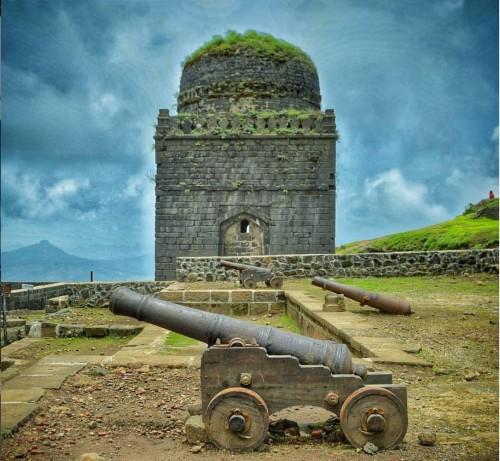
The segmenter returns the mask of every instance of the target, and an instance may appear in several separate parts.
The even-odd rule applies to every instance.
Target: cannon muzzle
[[[335,374],[350,374],[355,373],[361,376],[366,376],[366,368],[362,366],[353,367],[350,353],[346,345],[327,340],[318,340],[284,331],[268,326],[262,326],[229,317],[224,315],[207,312],[157,299],[150,295],[142,295],[129,289],[122,287],[114,291],[111,298],[110,309],[114,314],[127,316],[163,327],[183,335],[202,341],[210,346],[215,344],[218,338],[222,343],[227,343],[236,338],[240,338],[248,342],[257,344],[266,349],[269,355],[291,355],[296,357],[301,364],[308,364],[325,365]]]
[[[371,293],[355,287],[338,283],[334,281],[315,276],[312,281],[313,285],[323,288],[338,294],[342,294],[349,298],[359,302],[361,306],[367,305],[389,313],[407,315],[412,314],[410,302],[400,299],[394,298],[376,293]]]

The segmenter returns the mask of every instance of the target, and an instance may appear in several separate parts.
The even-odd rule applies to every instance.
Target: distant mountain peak
[[[47,247],[51,246],[55,246],[49,241],[44,239],[45,240],[40,240],[38,244],[38,245],[43,246],[47,246]]]

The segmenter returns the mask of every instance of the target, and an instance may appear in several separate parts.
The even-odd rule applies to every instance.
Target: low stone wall
[[[31,289],[21,289],[13,290],[9,296],[7,305],[9,310],[20,309],[43,309],[50,298],[52,298],[67,294],[67,283],[61,282],[63,283],[56,283],[36,286]]]
[[[85,306],[92,307],[102,305],[108,301],[113,290],[118,287],[124,286],[144,294],[157,293],[172,283],[168,281],[129,281],[125,282],[96,282],[80,283],[64,282],[47,285],[37,286],[32,289],[25,289],[13,290],[8,299],[8,310],[21,309],[43,309],[50,299],[64,295],[69,295],[70,303],[71,304],[85,299]]]
[[[300,301],[286,292],[286,314],[299,326],[301,334],[310,337],[317,339],[330,339],[340,343],[344,342],[329,329],[327,324],[326,326],[319,322],[317,318],[312,317],[308,311]]]
[[[173,282],[167,281],[129,281],[125,282],[108,282],[78,283],[68,284],[66,293],[70,295],[70,303],[80,300],[85,300],[85,305],[91,307],[102,305],[104,302],[109,301],[112,291],[119,287],[123,286],[143,294],[154,294],[169,286]]]
[[[277,290],[258,290],[236,289],[209,289],[205,290],[163,290],[158,294],[158,298],[164,300],[177,303],[202,310],[228,315],[243,315],[250,316],[284,311],[286,303],[284,292]]]
[[[253,265],[269,267],[283,277],[290,278],[312,277],[316,275],[336,277],[389,276],[455,275],[479,273],[498,273],[498,249],[480,250],[433,251],[349,254],[318,254],[226,257],[176,257],[176,280],[183,281],[187,279],[200,281],[227,280],[238,280],[239,274],[236,270],[226,270],[218,265],[221,259]]]

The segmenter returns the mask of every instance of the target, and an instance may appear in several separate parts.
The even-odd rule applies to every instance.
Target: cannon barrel
[[[239,270],[237,271],[249,270],[269,273],[272,271],[271,270],[267,268],[249,265],[223,260],[221,260],[219,264],[224,267]]]
[[[348,374],[355,373],[363,377],[366,373],[366,367],[359,365],[353,368],[350,352],[345,344],[338,344],[329,340],[318,340],[287,332],[268,326],[262,326],[229,317],[224,315],[211,313],[157,299],[150,295],[142,295],[129,289],[122,287],[114,291],[111,298],[110,309],[114,314],[127,316],[163,327],[183,335],[199,340],[211,346],[219,339],[223,343],[228,343],[231,339],[240,338],[250,341],[254,341],[259,345],[265,348],[270,355],[293,355],[303,364],[322,364],[326,366],[335,374]]]
[[[400,299],[394,298],[376,293],[371,293],[355,287],[343,284],[317,276],[315,276],[312,281],[313,286],[314,285],[345,296],[351,299],[358,301],[362,306],[366,304],[367,305],[389,313],[408,315],[412,313],[410,302]]]

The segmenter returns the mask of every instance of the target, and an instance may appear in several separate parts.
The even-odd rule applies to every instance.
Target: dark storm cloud
[[[152,251],[154,222],[154,187],[146,176],[154,169],[153,126],[159,107],[174,108],[182,59],[213,35],[229,29],[266,31],[303,47],[318,65],[324,108],[335,107],[341,140],[338,146],[338,242],[344,242],[436,222],[460,213],[466,204],[481,199],[490,188],[498,188],[498,4],[494,1],[362,1],[291,0],[244,2],[240,0],[194,0],[183,2],[156,0],[73,0],[6,0],[2,20],[2,125],[3,245],[9,249],[46,238],[68,250],[91,257],[122,255]]]

